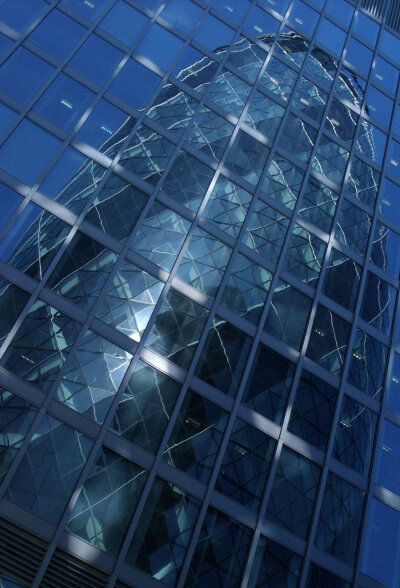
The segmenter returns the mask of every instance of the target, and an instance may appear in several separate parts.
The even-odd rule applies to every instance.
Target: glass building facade
[[[399,35],[382,22],[386,2],[325,0],[0,0],[0,585],[55,588],[260,587],[398,587],[400,583],[400,351],[399,301],[400,241],[400,178]],[[389,1],[386,8],[394,27],[396,12]]]

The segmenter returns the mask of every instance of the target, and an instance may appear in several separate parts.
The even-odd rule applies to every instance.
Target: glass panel
[[[375,327],[387,334],[390,335],[394,314],[394,308],[396,300],[396,290],[386,282],[371,272],[368,272],[364,290],[364,294],[362,302],[360,314],[362,318]]]
[[[341,55],[343,50],[346,39],[346,33],[327,19],[323,19],[318,30],[316,37],[318,43],[328,48],[334,55],[339,56]]]
[[[390,408],[395,411],[400,413],[400,356],[396,353],[394,353],[392,371],[390,377],[389,384],[389,395],[387,399],[387,403]]]
[[[347,188],[348,192],[369,206],[374,206],[374,205],[379,187],[380,178],[380,174],[375,170],[357,158],[353,158],[347,183]]]
[[[105,294],[96,310],[96,316],[115,327],[126,335],[136,341],[140,341],[164,286],[164,284],[143,270],[125,260],[118,268],[107,288]]]
[[[251,588],[264,588],[268,587],[285,588],[297,588],[301,569],[302,558],[290,550],[267,538],[260,536],[259,542],[251,570],[251,574],[248,586]]]
[[[248,125],[264,134],[269,140],[272,143],[278,131],[284,112],[284,108],[260,92],[255,92],[252,97],[248,106],[244,120]]]
[[[218,115],[207,107],[203,107],[197,114],[191,130],[185,138],[192,146],[196,147],[216,161],[220,160],[234,130],[234,126]]]
[[[162,356],[167,358],[185,368],[189,366],[198,342],[205,322],[209,313],[206,309],[171,288],[168,292],[161,306],[154,324],[146,340],[146,345],[151,349]]]
[[[124,54],[108,43],[92,33],[70,60],[69,65],[77,71],[101,86],[106,82],[114,71],[116,67],[121,61]]]
[[[251,90],[251,87],[241,79],[226,69],[223,69],[217,76],[215,80],[208,90],[207,99],[213,101],[224,109],[229,113],[239,117],[243,109]],[[232,59],[232,65],[235,65]]]
[[[57,153],[61,145],[61,141],[29,121],[24,119],[6,140],[0,148],[0,166],[7,172],[26,183],[33,185],[38,179]]]
[[[272,279],[272,275],[268,271],[241,254],[237,254],[231,267],[230,271],[221,300],[222,305],[255,324],[257,324],[263,308]]]
[[[48,415],[44,415],[38,426],[22,459],[7,489],[6,498],[35,514],[55,524],[60,519],[92,447],[93,443],[88,437]]]
[[[0,388],[0,480],[2,481],[14,460],[37,414],[37,409],[4,388]]]
[[[278,37],[274,50],[276,54],[286,56],[284,57],[298,66],[301,67],[305,58],[309,45],[309,43],[305,39],[285,25]]]
[[[192,2],[185,0],[170,0],[164,8],[162,9],[161,16],[183,32],[190,36],[193,29],[199,21],[203,13],[202,9]]]
[[[224,24],[218,19],[210,14],[206,14],[200,25],[196,30],[194,37],[195,40],[201,43],[211,51],[217,52],[219,48],[229,45],[234,34],[234,30]]]
[[[317,122],[321,122],[327,99],[327,93],[323,91],[315,84],[303,77],[301,77],[293,99],[293,106]]]
[[[321,268],[326,248],[326,244],[311,233],[295,223],[289,238],[283,269],[287,271],[309,285],[315,287]]]
[[[154,263],[160,266],[167,271],[171,270],[185,239],[190,226],[190,222],[171,210],[156,201],[149,210],[146,216],[142,221],[135,232],[131,245],[133,250]]]
[[[347,163],[349,157],[349,153],[344,148],[332,141],[327,136],[322,135],[316,148],[314,157],[313,158],[312,167],[330,180],[340,185],[343,180]]]
[[[136,10],[125,2],[119,0],[111,9],[100,23],[100,27],[120,41],[129,46],[133,45],[149,21],[149,19],[140,12]]]
[[[372,73],[372,78],[374,82],[388,90],[392,93],[396,92],[399,74],[398,70],[387,62],[386,60],[379,56],[376,56],[374,62]],[[392,56],[394,50],[390,50],[390,55]],[[388,32],[384,31],[384,36]]]
[[[206,483],[209,478],[221,443],[227,420],[227,413],[218,406],[189,390],[186,395],[164,453],[164,461]]]
[[[232,66],[248,76],[251,82],[255,82],[261,68],[266,58],[267,54],[264,50],[250,41],[246,38],[243,37],[233,45],[227,59],[226,64]]]
[[[339,75],[338,81],[335,87],[335,91],[339,97],[346,100],[360,108],[365,95],[366,82],[356,74],[342,66]]]
[[[315,564],[311,563],[310,566],[306,584],[306,588],[326,587],[333,588],[351,588],[350,584],[344,580],[320,567]]]
[[[115,78],[109,87],[109,91],[113,93],[119,98],[125,101],[128,105],[141,110],[147,106],[161,80],[159,77],[147,68],[132,59],[129,59]]]
[[[400,187],[389,180],[386,177],[383,182],[383,186],[380,195],[380,199],[379,203],[380,213],[390,220],[400,226]]]
[[[46,196],[53,199],[78,215],[82,212],[88,201],[93,195],[106,172],[105,168],[70,147],[67,147],[40,185],[39,189]]]
[[[136,49],[140,53],[155,63],[163,69],[168,70],[175,60],[176,57],[184,44],[183,41],[156,23],[154,23],[146,33],[144,37],[140,42]]]
[[[393,100],[389,99],[381,92],[374,87],[370,85],[365,102],[365,113],[376,120],[386,127],[390,126],[391,117],[393,109]]]
[[[160,479],[156,479],[152,486],[151,490],[126,557],[126,561],[157,579],[167,586],[175,586],[191,536],[201,502],[177,487]]]
[[[297,389],[288,427],[289,431],[322,450],[326,450],[335,409],[338,391],[333,387],[309,372],[305,370],[303,370]]]
[[[248,208],[252,199],[252,195],[232,182],[220,175],[209,196],[203,211],[203,217],[207,219],[228,234],[235,238],[238,237],[241,227],[247,213]]]
[[[199,208],[214,174],[213,170],[205,164],[185,151],[181,150],[177,155],[171,167],[162,184],[161,191],[167,194],[179,203],[196,212]]]
[[[333,452],[333,457],[364,475],[368,475],[374,442],[377,419],[377,415],[360,403],[346,396],[344,396],[340,413]]]
[[[63,5],[64,4],[80,15],[91,21],[96,20],[105,10],[110,4],[112,0],[92,0],[88,3],[83,0],[62,0]]]
[[[321,365],[321,366],[335,374],[340,375],[342,370],[347,349],[347,344],[350,332],[350,325],[342,318],[319,304],[315,317],[307,350],[307,356]]]
[[[90,91],[77,82],[62,73],[60,73],[54,81],[49,86],[34,106],[34,110],[66,131],[72,131],[79,120],[93,101],[95,95]]]
[[[13,28],[17,31],[21,33],[49,7],[46,4],[45,0],[15,0],[11,3],[6,0],[2,0],[0,7],[0,19],[7,25]]]
[[[365,120],[362,120],[360,125],[356,142],[356,149],[357,151],[382,166],[386,147],[387,139],[387,135],[369,122]],[[397,161],[399,157],[398,150],[394,149],[390,152],[390,157]],[[390,159],[389,164],[390,171],[396,175],[398,175],[395,164],[392,164],[392,159]],[[395,146],[395,142],[392,141],[392,146]]]
[[[132,355],[102,338],[88,329],[83,338],[69,360],[57,390],[58,399],[71,408],[83,414],[99,423],[103,422],[125,374],[128,368]]]
[[[312,50],[304,65],[304,71],[324,86],[330,87],[333,81],[337,68],[337,61],[320,48],[316,47],[312,49]],[[339,45],[341,37],[344,44],[345,34],[328,21],[323,20],[318,31],[322,31],[326,24],[333,27],[335,33],[338,32]],[[317,34],[318,38],[320,37],[320,33]]]
[[[295,1],[289,14],[289,20],[296,28],[310,37],[312,37],[319,19],[319,14],[299,0],[295,0]]]
[[[153,453],[156,452],[169,422],[181,385],[156,369],[138,360],[125,388],[117,407],[112,426],[113,430],[129,441]]]
[[[132,515],[136,507],[146,476],[144,471],[133,463],[104,447],[103,447],[87,476],[67,524],[67,530],[99,548],[112,554],[117,555]]]
[[[0,314],[1,318],[0,325],[0,345],[2,344],[14,325],[17,321],[30,297],[28,293],[3,278],[0,278]]]
[[[303,162],[307,163],[310,157],[317,135],[317,131],[299,118],[290,113],[287,118],[278,143],[278,147],[288,151],[291,154],[298,157]]]
[[[196,374],[208,383],[228,394],[230,396],[234,396],[238,391],[242,374],[244,369],[251,344],[251,338],[229,323],[215,316],[212,326],[209,331],[196,367]]]
[[[307,323],[312,303],[312,300],[302,293],[286,282],[279,280],[276,286],[267,315],[265,325],[265,330],[288,345],[298,350],[300,349]]]
[[[304,174],[290,162],[276,154],[270,163],[261,188],[262,192],[269,197],[273,198],[293,211],[299,194],[302,182],[304,178]]]
[[[142,124],[138,127],[121,154],[120,162],[123,167],[137,176],[153,185],[156,185],[166,167],[171,156],[176,146],[159,134]]]
[[[272,56],[269,61],[265,70],[260,78],[260,85],[265,89],[277,95],[286,102],[288,101],[292,93],[298,75],[295,71],[279,60]]]
[[[57,310],[40,301],[36,301],[31,308],[13,339],[9,345],[0,362],[1,366],[23,379],[37,386],[42,390],[47,392],[59,374],[61,368],[80,330],[80,325]]]
[[[320,476],[320,467],[290,449],[283,447],[279,460],[266,513],[266,519],[287,529],[293,533],[303,538],[307,537],[310,524]]]
[[[136,121],[120,110],[103,99],[100,99],[96,104],[87,118],[76,134],[78,138],[86,142],[111,158],[118,152],[123,141],[131,131]]]
[[[199,103],[187,94],[177,88],[173,84],[169,83],[163,86],[157,98],[156,104],[148,111],[147,116],[160,124],[165,128],[177,135],[181,135],[190,123]]]
[[[383,426],[383,432],[382,439],[378,453],[378,464],[376,476],[376,482],[380,484],[395,494],[400,495],[400,474],[398,466],[400,451],[400,429],[390,422],[385,420]]]
[[[274,351],[261,344],[259,344],[248,378],[247,383],[243,397],[243,401],[245,405],[279,424],[282,422],[294,373],[295,366],[291,362]]]
[[[266,204],[262,201],[258,199],[246,228],[247,230],[243,240],[244,244],[261,254],[265,260],[271,263],[276,264],[286,235],[289,223],[289,219]]]
[[[60,11],[56,10],[52,10],[46,17],[33,31],[29,36],[29,40],[36,44],[36,45],[52,54],[61,60],[65,59],[86,32],[86,29]]]
[[[212,60],[190,46],[188,46],[177,63],[172,72],[178,79],[202,94],[208,89],[218,68],[217,64]]]
[[[54,68],[38,57],[22,47],[18,47],[12,55],[0,68],[0,89],[9,95],[26,104],[30,102],[54,72]]]
[[[354,565],[354,561],[358,542],[364,502],[364,492],[333,474],[329,472],[325,489],[315,541],[317,548],[334,556],[350,566]]]
[[[272,17],[272,16],[256,6],[253,7],[249,15],[245,20],[244,27],[249,33],[255,37],[261,37],[260,40],[264,41],[264,36],[267,36],[276,34],[280,26],[280,21]]]
[[[303,194],[298,213],[302,217],[312,222],[325,232],[329,233],[331,228],[333,216],[334,217],[338,195],[319,181],[310,178]]]
[[[128,183],[115,174],[111,174],[96,195],[95,199],[90,209],[84,218],[106,233],[119,240],[123,241],[129,236],[147,202],[148,198],[146,194],[134,186]]]
[[[244,569],[253,531],[209,506],[200,534],[187,577],[185,588],[198,588],[208,586],[239,586]]]
[[[210,296],[215,296],[225,271],[232,249],[227,246],[198,227],[195,228],[191,235],[178,269],[177,276],[191,285],[204,294]]]
[[[348,3],[344,0],[328,0],[328,3],[326,12],[337,20],[343,25],[347,28],[350,26],[355,9]]]
[[[249,425],[240,419],[236,419],[222,463],[219,475],[216,482],[216,489],[231,498],[251,509],[258,510],[268,476],[275,449],[276,442],[257,429]]]
[[[387,354],[387,347],[362,331],[357,329],[347,378],[348,382],[377,400],[380,400],[383,387]]]
[[[323,293],[339,304],[352,311],[354,311],[361,274],[361,266],[351,259],[334,249],[332,249],[326,270],[323,288]]]
[[[375,233],[371,251],[371,261],[397,279],[399,275],[400,267],[400,236],[389,229],[385,225],[378,221],[376,225]]]
[[[334,98],[331,103],[325,124],[325,129],[329,131],[345,143],[349,150],[351,147],[358,119],[358,115],[351,109],[338,100]]]
[[[0,233],[2,232],[9,222],[23,201],[24,199],[21,195],[14,191],[9,188],[4,184],[0,183]],[[3,242],[0,251],[4,251],[4,244]],[[14,220],[12,226],[14,226],[17,221]]]
[[[362,563],[362,571],[379,582],[380,584],[391,588],[395,588],[399,584],[400,578],[400,572],[398,564],[398,557],[400,537],[400,513],[372,497],[371,504],[371,510],[368,517],[368,524],[366,527],[366,541]]]
[[[347,47],[345,59],[367,76],[368,75],[372,60],[373,56],[373,52],[366,47],[366,46],[352,38],[350,38]]]
[[[59,294],[69,299],[82,309],[88,311],[95,303],[117,259],[116,255],[92,239],[83,234],[78,232],[69,244],[57,264],[47,282],[47,286]]]
[[[347,200],[344,200],[338,216],[337,225],[335,236],[338,241],[362,255],[364,254],[367,246],[369,233],[371,226],[371,217]]]
[[[263,168],[269,153],[269,151],[267,147],[248,135],[240,129],[235,139],[228,152],[225,162],[226,166],[232,171],[240,175],[243,179],[256,186],[259,180]]]

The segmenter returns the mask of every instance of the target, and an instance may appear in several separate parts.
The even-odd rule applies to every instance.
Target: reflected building
[[[394,467],[400,447],[398,334],[395,321],[400,263],[400,217],[394,195],[399,193],[396,90],[392,83],[400,67],[391,53],[400,41],[367,6],[331,1],[192,2],[188,0],[125,2],[65,0],[59,3],[17,0],[19,13],[0,3],[0,15],[4,22],[4,63],[0,67],[0,98],[5,120],[0,151],[0,281],[0,399],[1,403],[0,528],[0,583],[5,586],[230,587],[398,586],[399,578],[393,547],[400,536],[400,483]],[[26,96],[9,72],[26,73],[35,64],[31,96]],[[69,31],[62,47],[53,36]],[[376,541],[391,547],[375,549]]]

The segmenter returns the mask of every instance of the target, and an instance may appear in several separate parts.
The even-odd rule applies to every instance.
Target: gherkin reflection
[[[293,536],[293,543],[308,540],[318,493],[323,492],[322,513],[316,525],[316,547],[353,566],[362,512],[364,492],[330,472],[322,490],[322,457],[332,436],[333,458],[362,475],[368,475],[378,418],[371,403],[381,401],[388,353],[387,345],[373,337],[374,329],[390,336],[396,294],[390,282],[368,270],[363,293],[359,291],[374,219],[369,211],[376,204],[383,153],[381,131],[367,120],[359,120],[365,90],[357,75],[343,68],[338,74],[334,97],[326,107],[339,62],[303,38],[287,28],[281,34],[260,34],[256,43],[245,38],[214,50],[215,61],[190,48],[151,104],[127,114],[102,98],[77,132],[77,139],[102,153],[103,166],[69,146],[60,159],[60,168],[74,169],[61,187],[56,184],[57,163],[40,186],[35,202],[53,201],[46,211],[30,200],[17,218],[1,251],[4,262],[45,286],[44,297],[27,306],[29,295],[10,282],[0,283],[1,342],[6,341],[0,367],[51,396],[99,431],[104,422],[110,446],[97,451],[65,526],[69,532],[116,557],[121,550],[125,562],[167,585],[203,586],[212,581],[217,586],[240,586],[254,532],[242,522],[245,516],[256,516],[263,503],[266,523],[277,537],[280,532]],[[9,488],[6,498],[54,523],[58,522],[91,446],[91,440],[50,416],[40,438],[34,436]],[[303,556],[261,536],[249,585],[261,587],[264,578],[297,584]],[[8,411],[2,448],[8,470],[37,412],[4,391],[1,397]],[[390,274],[389,228],[376,225],[370,261]],[[80,447],[80,459],[70,465],[66,483],[55,456],[63,427],[73,447]],[[43,471],[37,480],[33,465],[51,450],[57,479],[51,489]],[[21,487],[27,471],[47,493],[42,503]],[[205,508],[198,529],[196,523],[209,480],[215,485],[218,502]],[[148,476],[144,463],[157,465],[156,477],[142,505],[140,497]],[[351,318],[360,296],[362,325],[351,338]],[[274,453],[282,426],[296,440]],[[342,376],[349,392],[334,416]],[[240,522],[223,511],[224,499],[240,510]],[[295,377],[296,363],[302,353],[307,367]],[[238,399],[240,415],[232,424],[229,414]],[[365,395],[367,407],[349,394]],[[176,475],[184,489],[166,479]],[[292,447],[299,442],[306,457]],[[191,544],[192,561],[184,560]],[[188,64],[190,52],[200,57]],[[349,163],[353,142],[357,153]],[[130,460],[141,455],[140,467]]]

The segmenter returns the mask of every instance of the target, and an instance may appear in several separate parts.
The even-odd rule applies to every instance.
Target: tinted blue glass
[[[51,135],[28,120],[24,120],[20,124],[5,142],[0,149],[0,166],[19,179],[29,184],[33,184],[39,177],[56,153],[61,143],[58,139]]]
[[[123,57],[121,52],[102,39],[95,35],[91,35],[87,41],[83,45],[74,56],[69,65],[84,75],[101,85],[107,80]]]
[[[378,454],[378,467],[375,481],[396,494],[400,495],[400,470],[398,466],[400,458],[400,429],[388,421],[384,421],[383,434],[379,453]]]
[[[138,46],[137,51],[153,61],[162,68],[167,69],[171,66],[180,50],[183,46],[183,42],[158,24],[153,24],[152,26]]]
[[[281,23],[270,15],[256,6],[252,10],[245,22],[244,26],[247,31],[254,36],[257,37],[262,34],[273,34],[277,32]]]
[[[120,72],[110,86],[109,90],[126,102],[131,106],[138,109],[144,108],[155,91],[161,80],[158,76],[151,71],[134,60],[128,60]]]
[[[83,0],[62,0],[62,4],[64,4],[69,7],[77,13],[91,21],[93,21],[101,15],[105,10],[112,2],[112,0],[89,0],[91,1]]]
[[[320,16],[317,12],[307,6],[300,0],[296,0],[293,6],[289,16],[289,20],[296,28],[310,36],[314,33],[317,24]]]
[[[212,51],[224,45],[229,45],[233,37],[234,31],[218,19],[208,13],[195,33],[194,38]]]
[[[354,32],[365,40],[372,45],[376,43],[380,27],[378,23],[377,23],[360,11],[359,11],[355,19]]]
[[[77,137],[88,143],[96,148],[98,148],[114,135],[115,133],[123,124],[127,120],[128,116],[117,108],[104,100],[100,100],[96,105],[88,118],[77,133]]]
[[[400,40],[392,34],[386,29],[384,29],[380,41],[380,50],[396,63],[400,66]]]
[[[347,28],[349,27],[354,11],[354,7],[344,0],[329,0],[328,3],[326,12],[338,20],[342,24]]]
[[[400,187],[389,180],[385,178],[381,192],[380,199],[380,212],[389,219],[394,222],[400,225]]]
[[[61,73],[49,87],[35,105],[34,110],[66,130],[71,131],[79,119],[93,100],[94,94],[72,79]]]
[[[0,89],[22,102],[27,103],[33,98],[43,84],[48,80],[55,69],[39,58],[20,46],[0,69]]]
[[[86,31],[84,27],[58,10],[52,10],[49,14],[30,35],[28,38],[38,46],[61,59],[65,59],[80,39],[82,38]]]
[[[393,107],[393,101],[385,96],[384,94],[372,86],[370,86],[367,96],[365,106],[365,111],[370,117],[375,119],[385,126],[389,128]]]
[[[285,15],[288,8],[290,4],[290,0],[259,0],[259,4],[266,6],[267,8],[271,8],[283,16]]]
[[[23,197],[9,188],[3,184],[0,184],[0,232],[2,231],[23,200]]]
[[[189,35],[201,17],[203,13],[201,8],[193,3],[186,0],[170,0],[163,9],[161,15],[164,18],[176,27],[187,34]]]
[[[340,55],[343,49],[346,38],[346,34],[340,29],[335,25],[328,20],[324,19],[321,24],[317,33],[316,38],[319,42],[332,51],[335,55]]]
[[[379,56],[376,56],[372,72],[372,77],[375,82],[393,93],[397,92],[396,91],[399,74],[398,70],[387,62],[386,60]]]
[[[0,33],[0,54],[2,57],[4,53],[5,54],[7,50],[9,50],[13,43],[9,38],[4,35]]]
[[[389,155],[388,170],[394,175],[400,179],[400,143],[394,140],[392,140],[390,144],[389,151]]]
[[[4,104],[0,103],[0,136],[8,129],[18,116],[16,112],[5,106]]]
[[[213,7],[214,8],[223,14],[228,18],[232,20],[237,24],[240,24],[242,19],[245,15],[250,5],[248,0],[230,0],[227,4],[226,0],[214,0]]]
[[[389,408],[395,411],[400,413],[400,354],[395,353],[393,358],[393,362],[392,371],[389,384],[389,391],[388,404]]]
[[[4,22],[9,26],[20,32],[24,30],[38,17],[48,8],[48,4],[46,4],[45,0],[14,0],[11,2],[8,0],[0,0],[0,20]]]
[[[373,54],[366,46],[354,39],[350,38],[345,56],[346,60],[362,72],[367,75],[368,75],[371,66]]]
[[[376,580],[386,587],[391,588],[398,588],[400,580],[400,568],[398,564],[398,555],[400,543],[400,513],[379,501],[372,498],[371,510],[368,520],[366,541],[362,563],[362,571]]]
[[[59,192],[78,171],[85,162],[86,158],[85,156],[68,146],[58,161],[52,168],[50,173],[40,185],[40,191],[47,196],[53,198],[57,196]]]
[[[100,27],[124,43],[130,46],[134,43],[146,25],[150,21],[147,17],[121,0],[119,0],[115,6],[110,10],[100,24]]]

